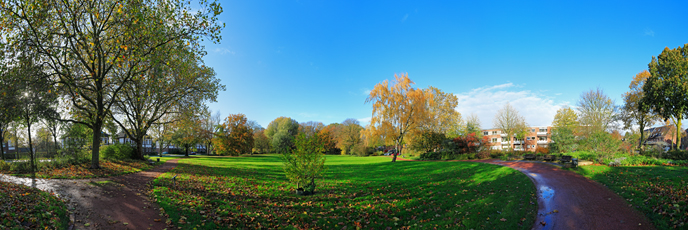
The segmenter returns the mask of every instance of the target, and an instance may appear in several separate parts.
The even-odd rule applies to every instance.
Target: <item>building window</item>
[[[485,135],[489,135],[489,132],[486,131],[482,134]]]
[[[535,132],[535,129],[531,129],[531,132]]]
[[[547,137],[539,137],[539,141],[547,141]]]
[[[494,135],[497,135],[499,133],[496,131],[492,131],[493,136]]]
[[[547,132],[547,129],[545,128],[541,128],[540,127],[539,132]]]
[[[494,142],[492,143],[497,142],[497,138],[492,138],[492,141],[490,142]]]

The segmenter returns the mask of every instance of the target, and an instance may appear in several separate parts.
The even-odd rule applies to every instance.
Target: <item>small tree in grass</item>
[[[296,137],[295,142],[296,148],[289,153],[289,152],[281,154],[284,165],[285,174],[289,180],[297,185],[297,188],[304,190],[306,194],[312,194],[315,190],[315,179],[321,176],[325,170],[325,157],[323,152],[325,151],[324,145],[316,133],[308,136],[302,133]]]

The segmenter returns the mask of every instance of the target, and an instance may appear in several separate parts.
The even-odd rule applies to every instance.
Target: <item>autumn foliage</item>
[[[213,140],[213,145],[214,143],[218,155],[224,155],[237,156],[242,154],[251,153],[254,142],[254,138],[252,130],[247,124],[247,119],[244,114],[231,114],[226,118],[224,123],[220,125],[220,128],[216,136]]]
[[[476,135],[476,133],[471,133],[464,136],[457,137],[452,140],[455,145],[455,149],[460,153],[473,153],[479,151],[481,147],[485,146],[486,143],[488,143],[488,139],[485,135],[481,138]]]

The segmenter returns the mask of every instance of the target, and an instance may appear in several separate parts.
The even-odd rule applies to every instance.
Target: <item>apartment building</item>
[[[551,140],[551,126],[537,126],[535,127],[530,127],[528,133],[524,139],[518,139],[515,135],[509,138],[507,134],[496,128],[482,130],[484,136],[488,138],[490,148],[494,150],[501,150],[512,149],[516,151],[528,151],[535,152],[537,148],[547,148]]]

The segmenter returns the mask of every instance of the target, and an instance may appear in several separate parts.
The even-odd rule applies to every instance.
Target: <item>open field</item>
[[[166,213],[168,222],[180,227],[205,229],[226,228],[278,228],[355,229],[359,228],[370,229],[400,228],[443,229],[463,227],[479,229],[528,229],[532,227],[537,207],[535,189],[530,179],[520,172],[506,167],[472,162],[402,162],[390,163],[388,157],[371,157],[327,156],[327,172],[325,178],[319,181],[315,196],[299,196],[294,194],[294,186],[290,184],[283,173],[279,155],[257,155],[238,157],[196,157],[180,160],[178,167],[154,180],[153,197]],[[176,175],[176,183],[172,178]]]
[[[25,186],[4,182],[0,182],[0,229],[67,229],[69,219],[65,203],[49,193]]]
[[[685,228],[688,221],[688,190],[686,183],[688,176],[688,168],[672,166],[624,166],[620,167],[598,166],[582,166],[574,170],[586,177],[599,182],[605,185],[625,199],[632,206],[646,215],[657,229],[680,228]]]

